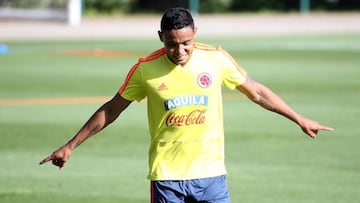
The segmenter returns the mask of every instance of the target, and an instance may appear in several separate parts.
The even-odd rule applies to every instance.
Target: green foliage
[[[112,14],[127,13],[131,10],[134,0],[85,0],[84,3],[85,10],[85,14]]]
[[[61,8],[66,8],[67,4],[68,1],[66,0],[25,0],[13,0],[11,1],[0,1],[0,6],[4,7],[19,8],[54,8],[52,9]]]
[[[230,8],[232,0],[209,0],[205,2],[204,1],[200,1],[200,12],[203,13],[216,13],[228,11],[229,7]]]
[[[85,15],[111,15],[132,13],[145,12],[156,12],[161,13],[168,8],[176,6],[189,7],[189,0],[82,0]],[[199,0],[199,13],[206,13],[236,12],[243,11],[278,11],[282,12],[297,11],[299,10],[300,0],[293,1],[285,0],[205,0]],[[24,0],[2,1],[0,0],[0,6],[4,7],[23,8],[39,8],[66,9],[68,0],[41,0]],[[360,10],[360,2],[353,0],[309,0],[311,10]]]
[[[283,11],[296,10],[298,7],[299,2],[298,1],[278,0],[254,0],[250,1],[244,0],[232,0],[231,10],[236,11],[255,11],[272,10]]]

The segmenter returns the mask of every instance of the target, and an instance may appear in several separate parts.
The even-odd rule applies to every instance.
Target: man
[[[226,183],[226,172],[224,164],[224,142],[221,91],[221,87],[225,86],[231,89],[236,89],[244,94],[250,99],[264,108],[279,114],[296,123],[310,137],[315,138],[319,130],[332,130],[332,129],[300,115],[293,110],[281,99],[265,86],[250,78],[247,74],[234,60],[229,54],[220,48],[194,42],[197,29],[194,25],[193,18],[188,10],[181,8],[172,8],[165,12],[161,21],[161,31],[157,32],[164,46],[147,57],[139,60],[129,72],[123,84],[115,96],[96,111],[93,115],[73,138],[39,163],[41,164],[51,161],[56,166],[63,168],[74,148],[78,146],[88,138],[102,130],[116,119],[128,106],[133,101],[147,98],[148,112],[148,122],[151,139],[149,154],[149,171],[148,178],[151,182],[151,202],[155,203],[172,202],[176,203],[185,202],[213,202],[220,203],[231,202]]]

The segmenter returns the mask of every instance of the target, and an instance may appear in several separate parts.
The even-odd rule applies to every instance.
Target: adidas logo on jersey
[[[167,90],[168,89],[166,85],[164,83],[160,83],[162,84],[157,88],[158,91]]]

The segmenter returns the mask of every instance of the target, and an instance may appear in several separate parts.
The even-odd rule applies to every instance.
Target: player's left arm
[[[334,129],[322,125],[317,122],[302,116],[296,112],[288,105],[277,95],[264,85],[254,80],[248,76],[245,82],[236,88],[241,92],[244,93],[248,98],[259,105],[268,110],[279,114],[291,120],[300,126],[303,132],[310,136],[310,137],[315,138],[319,130],[323,130],[330,131]]]

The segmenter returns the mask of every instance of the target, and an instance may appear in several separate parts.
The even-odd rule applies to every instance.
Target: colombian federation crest
[[[197,79],[198,83],[198,84],[200,87],[205,88],[209,87],[212,83],[212,79],[210,74],[205,72],[200,74],[199,75]]]

